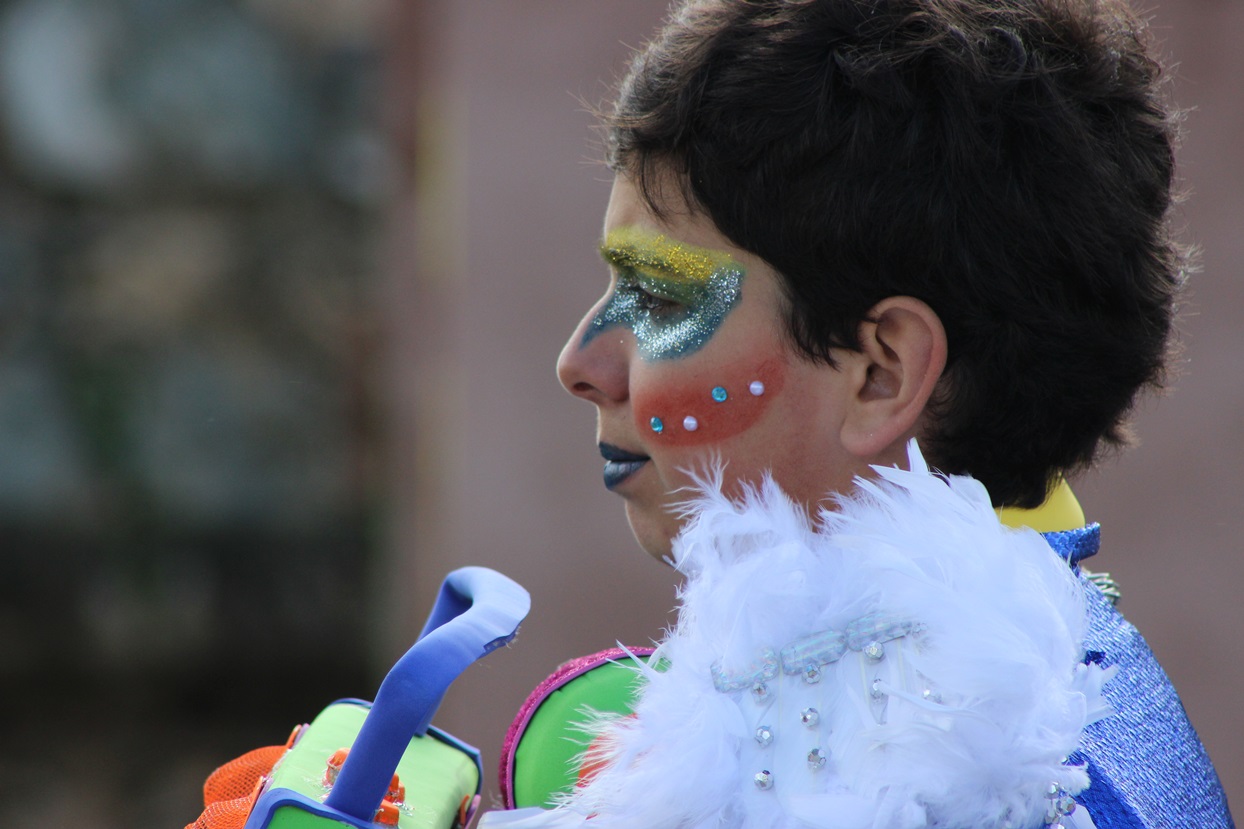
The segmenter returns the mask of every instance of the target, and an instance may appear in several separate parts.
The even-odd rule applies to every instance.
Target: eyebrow
[[[600,247],[600,252],[605,261],[611,265],[653,271],[660,275],[674,280],[705,284],[724,266],[735,264],[732,258],[725,253],[672,240],[665,235],[633,227],[623,227],[610,231]]]

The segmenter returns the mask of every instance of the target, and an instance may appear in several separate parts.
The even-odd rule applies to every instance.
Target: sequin
[[[771,649],[767,649],[761,653],[759,659],[740,671],[730,672],[725,671],[720,662],[713,663],[710,670],[714,686],[718,692],[728,693],[750,687],[754,693],[757,685],[763,686],[766,681],[776,678],[779,673],[779,665],[777,653]]]
[[[1071,814],[1077,809],[1077,803],[1071,796],[1056,783],[1051,783],[1046,791],[1046,797],[1049,801],[1044,814],[1044,823],[1048,829],[1065,829],[1062,818]]]
[[[874,612],[866,615],[849,623],[845,630],[847,646],[853,650],[862,651],[872,643],[883,643],[919,631],[921,626],[906,620],[896,618],[880,612]]]
[[[763,770],[754,776],[754,782],[757,788],[763,791],[771,789],[774,785],[773,776],[768,770]]]
[[[814,771],[818,771],[824,768],[827,762],[827,758],[822,750],[818,747],[811,750],[807,756],[808,767]]]
[[[803,725],[809,728],[816,727],[820,719],[819,711],[813,707],[809,707],[801,710],[800,718]]]
[[[849,649],[858,651],[875,663],[885,656],[882,643],[922,630],[922,625],[877,612],[866,615],[849,623],[843,631],[825,630],[801,638],[782,647],[780,651],[783,672],[787,674],[804,673],[810,669],[838,661]]]
[[[772,744],[774,737],[772,730],[769,726],[761,726],[756,729],[755,736],[756,742],[763,747],[767,747]]]
[[[795,641],[783,647],[780,652],[783,671],[788,674],[803,673],[810,667],[819,668],[819,666],[837,661],[847,650],[846,639],[843,633],[831,629],[813,634]]]

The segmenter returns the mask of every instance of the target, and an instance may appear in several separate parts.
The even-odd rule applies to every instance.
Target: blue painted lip
[[[608,489],[613,490],[637,471],[649,461],[649,457],[629,452],[613,445],[605,443],[599,443],[599,450],[605,461],[603,473],[604,484]]]

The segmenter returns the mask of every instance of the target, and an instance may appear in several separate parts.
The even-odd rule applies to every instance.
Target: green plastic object
[[[464,798],[474,797],[479,785],[479,771],[474,758],[459,748],[440,740],[431,729],[427,735],[413,737],[397,766],[396,773],[406,792],[404,805],[399,808],[398,826],[402,829],[440,829],[454,824]],[[328,760],[339,749],[352,744],[370,708],[360,702],[346,701],[329,705],[302,733],[274,770],[271,782],[272,789],[287,789],[314,800],[320,800],[325,792],[323,781]],[[341,829],[341,822],[291,805],[283,805],[274,810],[268,829]]]
[[[336,822],[323,816],[314,814],[297,807],[287,805],[280,807],[274,812],[269,826],[284,829],[325,829]]]
[[[642,681],[630,658],[626,657],[619,660],[606,662],[572,679],[549,694],[532,716],[514,753],[513,794],[516,807],[538,806],[547,808],[555,804],[557,794],[572,792],[578,780],[580,755],[587,749],[587,737],[579,726],[586,721],[588,711],[624,715],[631,713]],[[647,662],[647,656],[640,656],[641,661]]]
[[[469,822],[479,798],[480,776],[479,751],[431,727],[429,723],[449,685],[473,662],[511,641],[530,608],[530,596],[519,584],[489,568],[464,567],[447,574],[419,639],[395,664],[382,682],[373,704],[349,699],[328,706],[311,725],[298,730],[285,753],[254,793],[244,829],[307,827],[376,829],[377,825],[421,829],[456,829]],[[403,791],[392,791],[395,774]]]

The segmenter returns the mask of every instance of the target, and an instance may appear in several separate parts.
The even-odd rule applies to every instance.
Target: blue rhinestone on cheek
[[[660,418],[653,416],[650,421],[650,425],[653,431],[658,434],[664,431],[664,425]]]
[[[727,400],[728,396],[726,389],[720,385],[712,389],[711,394],[714,401],[719,402],[723,402]]]

